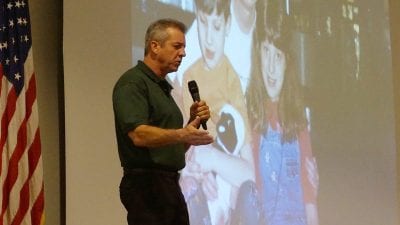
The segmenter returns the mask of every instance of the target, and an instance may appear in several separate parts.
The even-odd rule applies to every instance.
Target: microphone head
[[[196,81],[192,80],[188,82],[188,85],[189,91],[192,97],[193,101],[200,101],[199,89],[198,88]]]
[[[192,80],[188,82],[188,88],[194,102],[199,101],[200,101],[200,96],[198,87],[196,81]],[[202,121],[201,124],[204,130],[208,130],[207,129],[206,121]]]
[[[188,87],[191,94],[195,93],[199,93],[198,87],[196,81],[194,80],[192,80],[188,82]]]

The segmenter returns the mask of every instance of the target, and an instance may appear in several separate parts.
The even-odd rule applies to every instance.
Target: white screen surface
[[[394,128],[393,90],[387,1],[342,2],[294,1],[282,1],[288,16],[297,21],[294,43],[298,69],[298,78],[304,98],[304,110],[313,158],[316,162],[317,167],[307,167],[314,168],[312,182],[317,180],[316,217],[320,224],[397,224],[396,165],[396,154]],[[209,121],[210,131],[217,135],[218,122],[223,113],[230,116],[238,127],[246,127],[235,129],[236,139],[228,138],[228,142],[240,146],[213,162],[204,154],[208,165],[212,170],[204,172],[204,176],[213,176],[217,184],[218,196],[213,201],[205,200],[195,205],[190,202],[190,198],[197,195],[186,190],[196,190],[202,192],[202,181],[195,179],[195,184],[188,189],[182,187],[188,202],[192,224],[215,224],[219,221],[234,224],[233,217],[247,213],[236,208],[240,205],[245,205],[245,200],[237,201],[241,186],[248,180],[258,183],[257,176],[268,177],[276,183],[275,187],[284,188],[282,170],[276,169],[261,170],[262,161],[274,160],[268,147],[261,153],[262,147],[251,146],[250,155],[240,155],[248,134],[253,139],[258,139],[249,134],[254,130],[242,124],[242,114],[248,110],[236,110],[232,98],[242,93],[245,99],[251,78],[251,68],[254,64],[251,57],[252,27],[246,35],[239,26],[240,22],[234,18],[235,13],[233,4],[231,9],[231,21],[223,47],[224,53],[237,77],[233,80],[239,81],[240,85],[212,87],[221,82],[219,77],[214,79],[205,73],[192,73],[188,77],[193,78],[199,83],[200,95],[215,110],[214,121]],[[201,62],[202,53],[200,49],[194,1],[132,1],[132,40],[133,64],[143,57],[144,34],[147,26],[154,20],[165,17],[180,19],[188,26],[186,56],[177,73],[170,74],[169,78],[175,89],[184,113],[189,102],[184,75],[197,60]],[[262,196],[268,195],[261,185],[257,199],[260,213],[273,220],[278,207],[269,207],[272,197],[267,201]],[[238,156],[236,159],[252,158],[253,175],[244,174],[241,166],[224,172],[230,163],[221,160]],[[287,161],[286,165],[277,163],[274,167],[288,169],[301,178],[309,174],[296,171],[297,166],[289,167],[298,163],[298,169],[307,164],[306,160],[291,161],[284,158],[277,159]],[[218,89],[227,92],[226,105],[221,103],[222,96],[218,101],[206,98],[217,93]],[[287,204],[280,209],[287,209],[289,217],[297,214]],[[306,189],[307,185],[300,185],[301,192],[313,192]],[[271,204],[284,204],[275,198]],[[304,211],[307,211],[307,201],[303,201]],[[309,217],[305,212],[306,221],[311,224]],[[218,151],[211,146],[207,151]],[[199,159],[198,164],[207,163]],[[288,219],[284,224],[291,224]],[[246,103],[244,109],[250,106]],[[295,157],[302,157],[300,153]]]

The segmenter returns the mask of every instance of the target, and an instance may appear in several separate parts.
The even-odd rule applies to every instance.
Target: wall
[[[395,94],[394,94],[396,125],[397,154],[397,172],[398,204],[399,213],[400,211],[400,103],[399,105],[400,99],[400,40],[400,24],[396,21],[400,21],[400,1],[396,0],[389,0],[390,12],[391,29],[392,51],[392,56],[393,74],[394,88]],[[400,220],[400,214],[399,216],[399,222]]]
[[[60,105],[59,84],[62,80],[62,53],[61,49],[62,31],[62,1],[39,0],[29,1],[30,9],[33,49],[34,64],[37,83],[37,95],[42,148],[45,194],[45,202],[46,224],[51,225],[56,225],[60,224],[61,213],[60,200],[60,189],[63,182],[60,178],[60,156],[64,155],[60,153],[60,144],[59,131],[62,125],[59,121],[59,109]]]
[[[64,1],[64,60],[65,104],[66,156],[66,224],[71,225],[109,224],[117,225],[126,223],[125,212],[119,200],[118,186],[122,175],[117,152],[114,130],[111,96],[113,86],[120,75],[131,66],[130,31],[130,1],[126,0],[104,1],[76,0]]]

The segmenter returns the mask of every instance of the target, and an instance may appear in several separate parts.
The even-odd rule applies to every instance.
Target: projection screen
[[[126,224],[126,212],[119,199],[118,186],[122,176],[115,135],[111,96],[114,84],[121,75],[143,57],[144,36],[146,27],[156,19],[170,17],[183,21],[188,27],[186,39],[186,55],[178,71],[167,76],[174,88],[173,92],[186,118],[190,100],[186,84],[191,79],[197,82],[201,97],[211,106],[212,118],[207,123],[209,130],[218,138],[213,146],[190,150],[187,155],[187,166],[199,164],[200,171],[184,169],[180,180],[190,211],[191,225],[227,224],[232,225],[239,222],[246,225],[277,224],[363,225],[368,224],[399,225],[398,170],[395,129],[395,112],[395,91],[393,74],[400,72],[391,59],[398,59],[398,50],[392,49],[389,22],[398,23],[389,16],[389,6],[399,6],[396,0],[256,0],[242,0],[220,1],[229,6],[228,16],[222,18],[212,11],[205,9],[199,27],[195,2],[190,0],[124,0],[106,1],[64,0],[63,39],[65,114],[65,219],[67,225]],[[261,75],[279,69],[284,76]]]
[[[191,80],[197,81],[202,99],[208,102],[212,111],[212,118],[208,122],[209,130],[216,138],[216,143],[205,147],[192,147],[187,154],[187,166],[181,172],[180,183],[188,205],[191,225],[244,224],[349,224],[398,224],[396,185],[396,157],[389,19],[387,2],[371,0],[361,1],[274,0],[258,1],[231,0],[216,5],[211,1],[144,0],[132,2],[132,65],[143,58],[144,36],[146,28],[153,20],[166,17],[180,20],[187,25],[186,42],[186,55],[177,72],[168,75],[168,80],[174,87],[173,93],[186,118],[192,101],[186,83]],[[274,71],[281,69],[283,76]],[[201,168],[193,171],[192,166]]]

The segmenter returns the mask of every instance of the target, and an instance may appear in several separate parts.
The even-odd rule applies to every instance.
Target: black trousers
[[[127,218],[129,225],[189,225],[189,217],[186,203],[179,184],[179,173],[159,170],[139,169],[133,169],[129,170],[124,170],[124,175],[120,184],[120,197],[121,201],[128,213]]]

